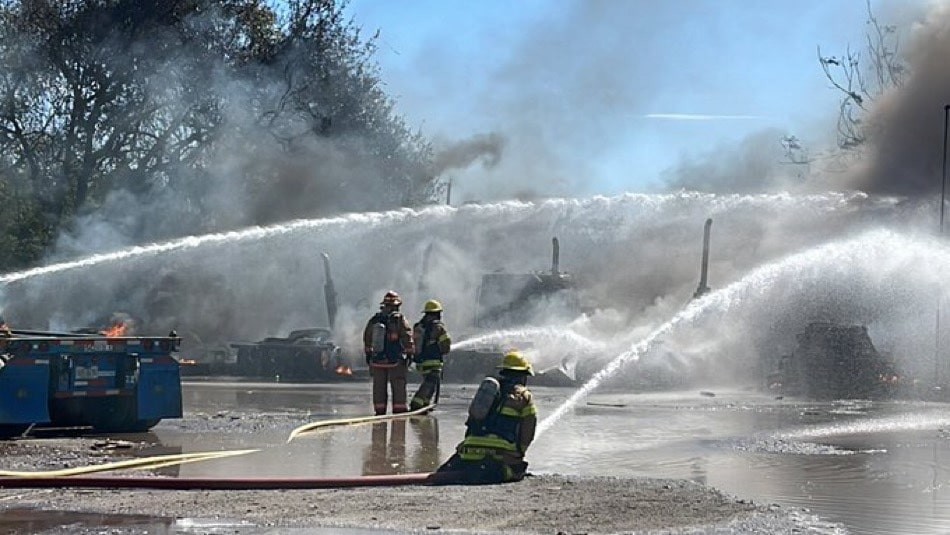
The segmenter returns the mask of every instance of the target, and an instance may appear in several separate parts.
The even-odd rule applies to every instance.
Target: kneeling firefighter
[[[456,453],[439,468],[437,472],[458,474],[458,479],[452,483],[484,484],[519,481],[525,476],[528,465],[524,460],[525,452],[534,439],[537,422],[537,411],[530,392],[526,387],[527,376],[533,375],[531,364],[517,350],[504,355],[498,377],[485,377],[470,404],[465,439],[456,447]]]
[[[425,303],[422,319],[413,326],[413,335],[415,350],[415,354],[413,358],[416,368],[422,375],[422,382],[410,402],[410,410],[416,410],[430,405],[433,401],[438,402],[445,356],[451,349],[451,339],[441,319],[443,308],[440,302],[436,300],[430,300]]]

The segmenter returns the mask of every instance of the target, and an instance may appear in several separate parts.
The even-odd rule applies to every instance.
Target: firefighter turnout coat
[[[503,481],[520,480],[524,475],[528,466],[524,461],[525,452],[534,439],[537,422],[537,410],[530,391],[522,384],[504,380],[501,384],[500,401],[489,415],[481,422],[469,421],[466,436],[457,448],[457,454],[462,462],[478,464],[487,461],[500,462],[504,468]]]
[[[451,350],[451,339],[441,319],[430,319],[424,318],[413,326],[413,337],[415,349],[414,361],[419,372],[423,374],[430,372],[443,370],[444,357]]]

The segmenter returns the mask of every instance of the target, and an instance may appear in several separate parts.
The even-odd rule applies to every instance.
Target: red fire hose
[[[450,473],[415,473],[391,475],[363,476],[344,478],[193,478],[145,477],[74,476],[70,477],[0,478],[0,488],[129,488],[183,490],[258,490],[281,489],[316,489],[379,486],[429,485],[449,483],[457,480],[457,475]]]

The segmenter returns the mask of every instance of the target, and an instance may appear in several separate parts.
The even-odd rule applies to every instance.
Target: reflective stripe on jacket
[[[424,319],[413,325],[413,337],[415,348],[414,360],[417,364],[417,369],[422,372],[441,370],[443,366],[444,356],[451,350],[451,339],[442,321],[437,319],[429,320]]]
[[[521,459],[534,438],[537,419],[537,410],[529,390],[520,384],[503,383],[502,388],[503,399],[498,408],[486,418],[484,424],[471,426],[468,433],[457,449],[462,460],[475,461],[489,457],[511,461]]]

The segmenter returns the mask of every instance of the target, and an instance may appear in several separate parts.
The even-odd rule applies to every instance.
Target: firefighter
[[[434,401],[438,403],[445,355],[450,351],[451,339],[441,319],[443,308],[440,302],[436,300],[429,300],[424,304],[423,317],[413,327],[413,336],[415,351],[413,360],[417,369],[422,375],[422,382],[410,402],[410,409],[415,410],[428,406]]]
[[[499,368],[498,378],[488,377],[483,380],[470,405],[465,437],[457,447],[454,455],[439,468],[437,472],[454,474],[450,483],[484,484],[519,481],[526,475],[528,464],[524,460],[525,452],[534,439],[537,422],[537,411],[530,392],[526,387],[527,376],[533,375],[532,366],[519,351],[511,351],[505,355]]]
[[[386,414],[388,399],[388,389],[392,390],[392,410],[393,414],[407,412],[407,381],[408,359],[414,352],[411,327],[408,320],[398,311],[402,301],[396,292],[390,291],[385,294],[380,304],[380,312],[371,317],[364,331],[364,353],[373,381],[373,405],[376,416]]]

